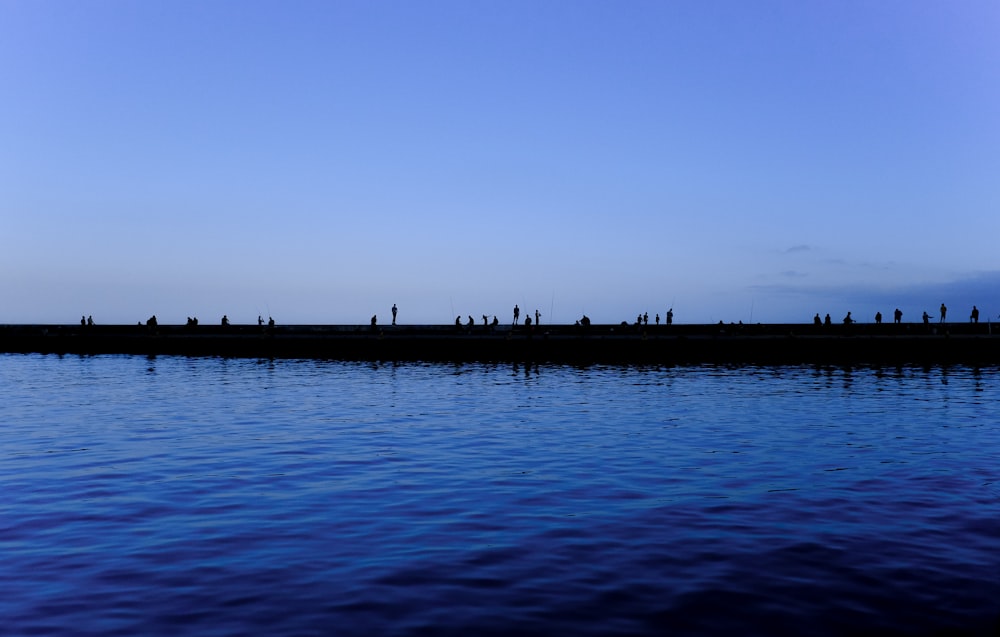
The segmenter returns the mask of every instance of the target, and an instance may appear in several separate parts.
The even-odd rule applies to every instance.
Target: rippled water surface
[[[997,368],[672,367],[668,368],[389,364],[118,356],[76,357],[0,355],[0,633],[11,634],[171,635],[294,634],[380,635],[561,634],[784,635],[993,633],[1000,625],[1000,379]]]

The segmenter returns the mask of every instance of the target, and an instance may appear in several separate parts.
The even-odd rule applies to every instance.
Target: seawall
[[[673,364],[711,363],[794,364],[802,363],[849,364],[947,364],[1000,365],[1000,331],[987,324],[955,324],[867,324],[816,326],[811,324],[749,325],[673,325],[669,326],[603,325],[580,326],[564,325],[476,327],[438,325],[408,326],[302,325],[268,327],[252,325],[209,326],[141,325],[0,325],[0,353],[177,355],[270,358],[310,358],[373,361],[445,361]]]

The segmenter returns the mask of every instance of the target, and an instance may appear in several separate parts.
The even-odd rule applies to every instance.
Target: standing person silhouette
[[[392,317],[392,325],[396,325],[397,309],[396,303],[395,305],[394,303],[391,309]]]
[[[943,302],[940,307],[940,318],[939,322],[944,323],[946,319],[947,308]]]
[[[979,317],[979,312],[978,308],[974,305],[971,312],[970,317],[970,322],[978,323]]]
[[[894,323],[899,324],[901,323],[902,313],[902,311],[898,308],[896,308],[894,312]]]
[[[515,325],[518,323],[520,312],[519,308],[516,303],[513,310],[513,319],[514,317],[513,324]]]

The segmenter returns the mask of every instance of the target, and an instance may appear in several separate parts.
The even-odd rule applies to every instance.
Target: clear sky
[[[951,318],[966,321],[973,303],[995,320],[1000,311],[1000,2],[983,1],[557,0],[502,1],[0,0],[0,323],[75,322],[85,313],[100,323],[134,323],[156,313],[161,323],[216,322],[224,313],[240,324],[270,314],[280,323],[386,323],[396,302],[401,323],[451,323],[456,315],[510,319],[514,303],[547,321],[571,322],[585,313],[596,322],[617,322],[674,308],[676,322],[806,322],[817,312],[866,320],[899,307],[908,321],[947,302]]]

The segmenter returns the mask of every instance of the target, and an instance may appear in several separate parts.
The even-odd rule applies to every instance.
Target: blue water
[[[635,367],[385,364],[290,360],[269,361],[171,357],[2,355],[0,373],[0,633],[100,635],[501,635],[709,635],[992,634],[1000,627],[1000,372],[997,368]]]

